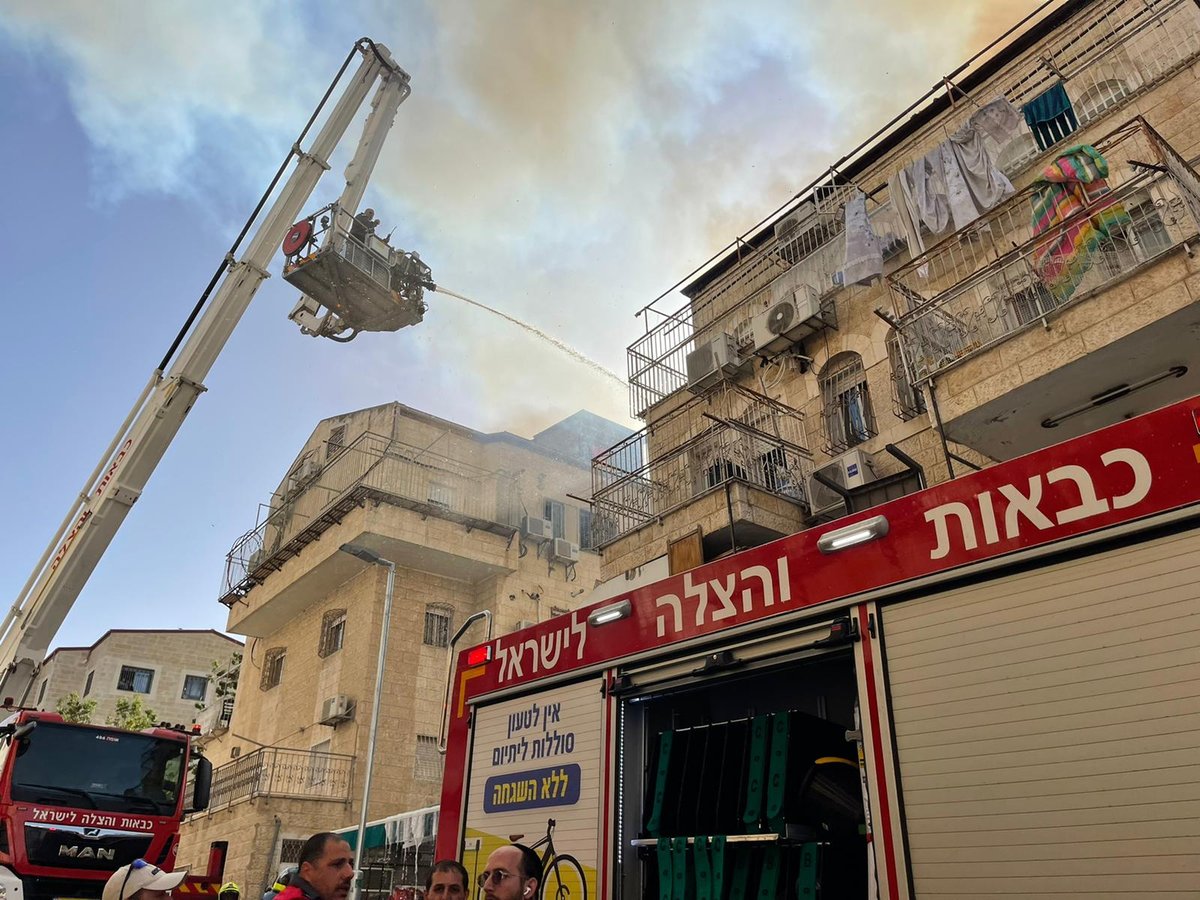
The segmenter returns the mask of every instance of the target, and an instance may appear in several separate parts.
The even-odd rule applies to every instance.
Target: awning
[[[400,813],[367,823],[364,836],[364,847],[368,850],[386,846],[415,847],[434,839],[437,831],[438,807],[434,806]],[[349,843],[352,849],[357,850],[357,824],[339,829],[335,832]]]

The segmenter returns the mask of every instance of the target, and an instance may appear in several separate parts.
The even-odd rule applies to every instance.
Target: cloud
[[[267,2],[218,6],[175,2],[45,3],[11,0],[0,7],[0,28],[14,44],[55,59],[95,154],[95,190],[105,202],[118,203],[126,192],[160,191],[207,203],[230,183],[255,191],[298,129],[344,50],[362,33],[381,39],[413,76],[413,94],[400,109],[369,194],[398,245],[419,249],[444,285],[530,322],[620,373],[625,371],[624,348],[643,326],[631,314],[775,207],[965,58],[990,32],[1006,28],[1033,5],[1025,0],[960,0],[953,8],[909,0],[882,5],[874,0],[559,3],[522,0],[345,3],[335,15],[314,3]],[[397,399],[439,414],[449,408],[481,427],[534,431],[582,406],[621,419],[627,402],[604,378],[509,324],[435,293],[427,323],[395,336],[364,342],[372,374],[340,374],[351,397],[351,379],[369,380],[371,392],[397,385]]]

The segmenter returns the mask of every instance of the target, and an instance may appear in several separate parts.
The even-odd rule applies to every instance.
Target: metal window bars
[[[1035,233],[1032,213],[1037,185],[1028,187],[886,277],[914,380],[924,380],[1095,293],[1196,236],[1200,228],[1200,178],[1145,121],[1137,117],[1093,144],[1109,163],[1108,193],[1090,192],[1087,206],[1048,229]],[[1115,213],[1106,229],[1088,230],[1096,215],[1105,210]],[[1068,264],[1077,270],[1075,280],[1065,289],[1057,273]],[[1087,246],[1073,253],[1074,242],[1090,235]]]
[[[264,655],[260,678],[260,690],[267,691],[277,686],[281,683],[286,654],[286,648],[269,648]]]
[[[320,641],[319,639],[318,656],[324,659],[342,648],[344,640],[347,610],[342,608],[329,610],[323,614]]]
[[[869,440],[877,431],[866,372],[860,356],[855,353],[844,353],[830,362],[819,377],[827,442],[826,449],[831,453],[838,453]]]

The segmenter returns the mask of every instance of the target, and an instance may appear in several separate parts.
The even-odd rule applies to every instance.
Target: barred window
[[[414,777],[419,780],[428,781],[440,781],[443,774],[443,758],[438,749],[438,740],[437,736],[418,735],[417,739],[414,772]]]
[[[592,520],[593,514],[590,509],[579,509],[579,546],[583,549],[593,549],[592,528]]]
[[[848,351],[835,356],[826,364],[819,378],[822,392],[824,418],[830,449],[836,452],[848,449],[864,442],[876,434],[875,423],[865,371],[860,354]]]
[[[122,665],[120,672],[117,685],[118,690],[147,694],[151,693],[154,674],[154,670],[144,668]]]
[[[426,606],[423,642],[427,645],[444,648],[449,646],[452,620],[452,608],[445,604],[430,604]]]
[[[283,647],[275,647],[265,652],[260,683],[260,689],[264,691],[272,689],[281,683],[287,649]]]
[[[306,841],[304,838],[290,839],[283,839],[281,843],[279,859],[279,863],[299,863],[303,846]]]
[[[185,675],[185,678],[180,699],[198,701],[203,702],[207,694],[208,676],[202,675]]]
[[[340,425],[335,427],[331,430],[329,438],[326,444],[326,452],[325,457],[327,461],[338,453],[343,447],[345,443],[346,425]]]
[[[344,640],[346,617],[346,609],[334,609],[326,612],[323,617],[318,651],[318,655],[323,658],[328,657],[342,648]]]

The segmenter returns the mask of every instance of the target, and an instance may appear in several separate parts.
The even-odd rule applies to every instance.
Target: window
[[[1098,118],[1107,111],[1116,107],[1130,94],[1130,87],[1121,79],[1109,79],[1100,82],[1085,92],[1074,105],[1079,114],[1080,121],[1091,122]]]
[[[592,536],[592,511],[589,509],[579,509],[579,546],[583,549],[593,549]]]
[[[273,688],[281,684],[287,648],[277,647],[266,650],[261,672],[260,689],[265,691]]]
[[[565,538],[565,507],[563,503],[555,500],[546,500],[544,504],[544,518],[552,523],[552,535],[556,538]]]
[[[798,484],[789,465],[784,447],[773,447],[755,460],[759,484],[774,493],[789,496],[798,496]]]
[[[130,666],[122,666],[120,672],[117,685],[118,690],[150,694],[153,682],[154,670],[147,669]]]
[[[427,645],[444,648],[449,646],[452,619],[451,617],[452,609],[448,605],[440,604],[431,604],[426,606],[423,642]]]
[[[87,675],[83,692],[83,696],[87,696],[90,692],[92,687],[93,679],[95,672],[90,670]]]
[[[328,657],[342,648],[344,640],[346,617],[346,609],[334,609],[326,612],[323,617],[318,651],[318,655],[323,658]]]
[[[747,475],[745,470],[739,465],[727,459],[719,459],[707,467],[705,474],[705,487],[710,488],[733,478],[746,479]]]
[[[185,677],[181,699],[197,701],[203,701],[206,696],[208,681],[208,677],[200,675],[186,675]]]
[[[325,457],[327,461],[338,453],[344,446],[346,429],[346,425],[339,425],[332,429],[326,445],[326,452]]]
[[[35,705],[40,706],[44,699],[46,693],[47,685],[48,681],[43,681],[40,687],[37,701]]]
[[[418,780],[429,781],[440,781],[443,773],[442,757],[438,750],[438,740],[437,736],[418,735],[417,739],[414,775]]]
[[[900,344],[902,338],[897,331],[893,330],[889,333],[886,341],[891,373],[893,407],[895,415],[902,420],[912,419],[926,411],[923,393],[915,388],[911,381]]]
[[[864,442],[876,433],[867,380],[861,357],[856,353],[848,351],[837,355],[828,362],[820,376],[825,422],[830,449],[836,451],[844,450]]]

